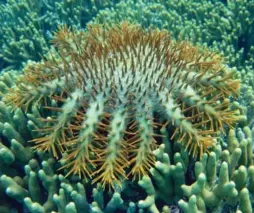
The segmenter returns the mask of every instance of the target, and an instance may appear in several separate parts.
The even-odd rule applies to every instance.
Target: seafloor
[[[121,0],[0,0],[0,179],[0,213],[47,213],[51,212],[68,213],[174,213],[180,212],[189,213],[229,213],[233,212],[252,213],[254,208],[254,0]],[[222,58],[223,69],[231,70],[235,73],[230,81],[226,76],[225,81],[218,85],[207,80],[212,92],[202,99],[209,102],[215,91],[220,90],[220,96],[214,104],[220,104],[221,100],[228,102],[227,121],[217,129],[216,144],[199,158],[191,154],[187,148],[177,142],[179,138],[171,137],[173,133],[165,124],[154,138],[158,142],[152,153],[154,162],[149,164],[147,175],[141,175],[140,179],[127,177],[118,185],[110,180],[104,182],[113,182],[113,188],[102,187],[104,181],[94,181],[94,175],[84,177],[73,174],[66,176],[68,170],[59,169],[70,159],[78,159],[77,155],[69,157],[74,144],[62,147],[63,140],[58,143],[57,151],[53,151],[44,144],[37,149],[32,141],[46,144],[45,140],[38,140],[38,135],[45,137],[52,136],[52,128],[56,124],[65,131],[68,116],[59,116],[64,109],[65,104],[74,96],[69,96],[68,90],[61,91],[62,86],[56,87],[57,95],[53,97],[50,91],[44,103],[33,101],[32,97],[39,89],[41,85],[48,83],[46,88],[50,88],[51,80],[59,77],[54,67],[65,65],[70,69],[75,69],[72,62],[68,67],[69,59],[78,52],[76,44],[84,45],[77,35],[79,32],[86,33],[91,27],[96,25],[105,30],[119,26],[124,22],[133,25],[138,25],[145,31],[153,30],[169,32],[172,40],[182,42],[186,41],[193,46],[212,52]],[[105,115],[98,134],[113,138],[117,135],[113,130],[120,133],[121,121],[116,121],[118,113],[109,116]],[[80,116],[87,113],[86,118],[94,118],[92,107],[85,103],[83,111],[76,115],[77,121],[70,120],[69,125],[83,121]],[[135,133],[125,131],[123,138],[136,148],[131,152],[141,153],[145,148],[129,138]],[[145,126],[136,134],[145,135],[144,142],[151,136],[149,126],[151,120],[145,118],[140,124]],[[82,156],[107,159],[102,151],[98,152],[94,149],[88,149],[90,153],[84,152]],[[59,35],[60,44],[52,42],[58,30],[64,27],[74,33]],[[235,88],[221,88],[224,82],[228,87],[235,81],[241,82],[237,94],[232,94]],[[69,128],[75,133],[71,136],[70,130],[65,138],[78,137],[77,129]],[[194,51],[188,51],[181,59],[192,58]],[[193,88],[202,91],[201,75],[197,84]],[[51,65],[42,68],[38,65],[44,61],[51,61]],[[141,99],[139,108],[146,110],[147,103]],[[164,118],[154,113],[156,122],[161,122]],[[120,156],[119,146],[114,146],[113,152]],[[179,73],[177,82],[187,80]],[[208,66],[200,69],[205,73],[212,67]],[[231,124],[228,117],[238,118]],[[52,65],[55,58],[63,61]],[[169,121],[170,123],[182,127],[178,122]],[[100,40],[102,51],[106,44]],[[215,120],[206,114],[210,123]],[[133,124],[126,127],[137,126],[139,120]],[[103,145],[103,149],[107,150],[109,144]],[[121,159],[118,164],[129,160]],[[27,103],[30,96],[32,105]],[[193,113],[199,114],[198,110],[193,110]],[[41,71],[46,75],[42,79]],[[33,84],[34,91],[28,85]],[[123,61],[116,65],[123,66]],[[61,134],[53,134],[61,138]],[[72,47],[76,51],[69,51]],[[72,76],[70,70],[67,75]],[[94,103],[98,103],[95,96]],[[45,125],[45,119],[47,123],[47,131]],[[74,44],[75,48],[67,42]],[[107,126],[106,130],[101,127]]]

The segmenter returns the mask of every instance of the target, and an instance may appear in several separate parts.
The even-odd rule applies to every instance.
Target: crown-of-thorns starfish
[[[58,52],[55,56],[40,63],[31,65],[26,68],[24,74],[6,96],[4,101],[29,111],[32,105],[42,106],[48,112],[47,117],[41,118],[45,125],[37,130],[40,136],[32,140],[37,150],[49,151],[57,158],[63,159],[66,163],[62,168],[69,168],[69,173],[91,178],[94,182],[101,181],[103,188],[108,184],[114,188],[114,183],[119,183],[130,174],[141,179],[155,163],[153,151],[156,147],[157,127],[166,127],[171,134],[171,138],[179,142],[194,156],[200,156],[214,144],[214,137],[219,130],[223,132],[224,126],[230,126],[236,121],[237,117],[230,107],[229,97],[236,96],[239,88],[239,80],[233,80],[233,73],[223,64],[220,56],[216,54],[192,45],[187,42],[178,42],[171,39],[168,32],[153,29],[145,30],[136,25],[124,23],[111,27],[107,27],[98,25],[90,26],[87,32],[74,32],[65,27],[61,28],[55,35],[53,42]]]

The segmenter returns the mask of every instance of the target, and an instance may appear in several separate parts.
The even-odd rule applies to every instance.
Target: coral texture
[[[93,18],[93,22],[100,23],[111,23],[118,22],[122,20],[138,23],[145,27],[153,26],[170,31],[173,38],[182,38],[197,44],[207,45],[211,48],[220,51],[227,58],[227,62],[231,67],[235,66],[239,68],[247,64],[253,67],[254,65],[254,53],[254,40],[253,36],[254,26],[253,22],[254,12],[254,1],[244,0],[239,0],[229,1],[225,4],[220,1],[214,0],[209,1],[205,0],[204,1],[196,0],[191,1],[185,0],[173,0],[169,1],[159,0],[149,0],[151,1],[141,0],[136,1],[130,0],[120,2],[113,7],[100,10],[98,14]]]
[[[58,50],[58,54],[39,63],[28,66],[24,74],[4,98],[5,102],[28,111],[34,106],[38,105],[44,110],[46,117],[41,114],[42,127],[37,129],[39,136],[32,140],[35,149],[49,152],[66,163],[62,168],[69,168],[68,174],[77,174],[86,178],[93,178],[93,182],[101,182],[103,188],[107,185],[114,188],[115,183],[121,185],[121,181],[130,176],[142,178],[156,162],[152,151],[156,148],[161,139],[160,128],[166,127],[170,133],[170,137],[182,144],[194,156],[201,156],[215,144],[217,132],[224,132],[224,126],[231,126],[238,118],[235,111],[231,109],[229,97],[237,95],[240,81],[233,79],[234,74],[223,62],[220,56],[216,54],[192,45],[186,42],[179,42],[171,40],[168,31],[145,30],[138,26],[124,23],[109,28],[98,25],[90,26],[88,32],[73,32],[64,27],[56,33],[53,42]]]
[[[0,35],[1,33],[0,42],[0,68],[11,69],[18,69],[22,68],[22,64],[29,60],[38,61],[42,58],[39,56],[47,53],[51,47],[49,42],[52,38],[52,32],[57,29],[58,25],[66,24],[70,26],[79,28],[84,27],[91,18],[96,15],[99,10],[109,7],[118,2],[118,0],[113,1],[105,0],[64,0],[66,1],[58,0],[47,0],[43,1],[23,0],[9,0],[5,3],[0,3]]]
[[[188,156],[187,152],[176,142],[170,141],[166,127],[160,130],[160,134],[164,135],[162,143],[153,153],[156,159],[155,167],[151,168],[151,178],[145,176],[137,184],[129,180],[124,181],[122,189],[117,189],[113,192],[103,192],[99,184],[93,188],[90,183],[85,183],[84,179],[78,179],[73,176],[63,178],[63,172],[58,171],[60,164],[50,157],[49,153],[33,152],[29,147],[33,144],[26,142],[33,137],[37,137],[34,129],[44,125],[40,118],[39,108],[33,107],[32,113],[24,113],[18,108],[11,112],[11,107],[0,101],[0,129],[1,133],[0,152],[1,163],[0,168],[0,213],[15,212],[48,213],[53,211],[64,213],[74,212],[81,213],[123,212],[134,213],[143,211],[153,213],[168,213],[182,209],[184,213],[193,212],[236,212],[251,213],[253,204],[254,180],[253,151],[254,143],[254,130],[246,126],[229,132],[227,138],[218,141],[216,148],[208,155],[204,154],[200,161],[193,162]],[[1,78],[1,92],[5,93],[7,88],[15,85],[13,73],[5,73]]]
[[[39,152],[32,152],[30,140],[37,137],[39,132],[33,130],[37,128],[44,128],[45,124],[40,117],[49,118],[55,113],[38,105],[33,104],[32,110],[26,113],[18,108],[13,110],[0,100],[0,213],[21,212],[42,213],[57,212],[65,213],[76,212],[80,213],[125,212],[131,213],[144,212],[156,213],[183,212],[207,212],[211,213],[226,212],[249,213],[253,211],[254,205],[253,193],[254,189],[253,145],[254,141],[254,107],[253,36],[253,9],[254,1],[244,0],[225,1],[209,0],[195,0],[191,1],[183,0],[160,1],[156,0],[142,1],[116,1],[72,1],[48,0],[42,1],[20,0],[7,0],[7,5],[2,4],[0,10],[1,25],[0,52],[0,67],[9,69],[14,67],[19,68],[29,59],[37,61],[51,48],[49,41],[52,37],[52,33],[58,24],[65,24],[79,28],[86,26],[86,22],[98,12],[94,8],[102,8],[104,3],[110,2],[109,9],[101,10],[95,18],[96,23],[112,23],[127,19],[133,23],[138,23],[145,27],[153,26],[170,31],[173,38],[180,36],[195,44],[207,45],[220,51],[226,58],[226,63],[238,71],[238,75],[241,79],[241,92],[239,98],[233,102],[233,108],[239,108],[242,114],[246,114],[245,118],[239,121],[235,130],[226,131],[227,137],[217,137],[216,149],[198,160],[189,158],[183,147],[179,148],[177,141],[170,140],[169,132],[171,128],[162,128],[160,134],[165,135],[161,139],[164,143],[154,151],[156,162],[151,171],[150,179],[146,176],[137,183],[130,180],[123,181],[121,191],[118,187],[115,192],[102,191],[99,186],[92,185],[72,175],[64,178],[65,171],[57,170],[66,162],[53,160],[51,154]],[[15,87],[17,77],[14,71],[3,73],[1,69],[0,80],[0,96],[4,95],[9,87]],[[161,143],[157,136],[156,141]],[[51,104],[55,106],[54,99]]]

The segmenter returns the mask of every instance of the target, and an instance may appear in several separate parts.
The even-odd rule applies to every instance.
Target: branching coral
[[[56,29],[58,25],[64,24],[79,28],[84,27],[89,20],[101,9],[109,7],[118,2],[118,0],[113,1],[103,0],[71,0],[66,1],[58,0],[45,0],[41,1],[25,0],[8,0],[6,4],[0,2],[0,35],[1,33],[0,42],[0,68],[10,69],[14,68],[19,69],[23,66],[21,65],[29,60],[38,61],[41,59],[40,55],[44,55],[49,51],[50,47],[49,41],[52,37],[51,33]]]
[[[230,66],[243,67],[244,64],[248,64],[253,67],[254,65],[253,61],[254,40],[252,35],[254,30],[253,18],[254,16],[254,2],[247,0],[239,0],[227,1],[227,4],[224,4],[220,1],[206,1],[195,0],[191,1],[185,0],[173,0],[169,1],[161,0],[151,0],[147,1],[141,0],[135,1],[128,0],[120,2],[113,7],[102,10],[94,17],[93,21],[97,23],[111,23],[118,22],[122,20],[126,20],[140,24],[145,27],[152,26],[158,27],[169,30],[174,38],[180,37],[188,40],[196,44],[207,44],[210,48],[214,48],[223,53],[223,55],[227,57],[227,62]]]
[[[145,30],[136,25],[131,25],[126,22],[112,27],[103,27],[99,25],[90,26],[87,32],[73,32],[65,27],[59,30],[55,35],[53,42],[58,50],[58,55],[49,58],[40,63],[26,67],[24,74],[4,98],[5,102],[28,111],[35,105],[39,105],[43,110],[41,120],[45,125],[37,130],[40,136],[33,139],[35,149],[50,152],[56,157],[66,162],[63,168],[69,168],[68,174],[75,174],[93,179],[93,182],[101,182],[103,188],[107,185],[113,188],[123,180],[131,176],[140,178],[148,173],[148,171],[155,163],[153,152],[160,140],[159,128],[166,127],[171,138],[182,144],[193,156],[201,156],[215,144],[215,137],[219,131],[224,132],[225,125],[231,127],[238,118],[235,111],[231,109],[229,98],[238,95],[239,81],[234,79],[234,74],[223,62],[220,56],[207,50],[196,47],[186,42],[179,42],[171,40],[168,32],[153,29]]]

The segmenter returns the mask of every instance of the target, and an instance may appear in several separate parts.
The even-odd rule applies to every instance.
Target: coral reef
[[[100,184],[93,189],[90,181],[86,182],[78,177],[72,176],[65,178],[64,173],[58,170],[65,162],[59,163],[48,154],[40,152],[32,152],[29,148],[32,144],[27,142],[38,134],[35,129],[44,124],[40,118],[40,110],[34,107],[31,113],[25,113],[18,109],[12,111],[10,106],[6,106],[4,102],[0,102],[0,111],[1,119],[0,128],[1,132],[0,165],[0,194],[1,198],[0,209],[3,213],[26,211],[33,213],[44,212],[87,212],[91,213],[112,212],[126,212],[131,213],[147,211],[153,213],[168,213],[172,211],[180,211],[180,207],[184,212],[226,212],[230,211],[248,213],[252,212],[254,185],[253,146],[254,130],[246,126],[235,130],[230,130],[226,140],[218,140],[215,149],[208,155],[204,153],[200,161],[194,162],[180,144],[169,140],[169,133],[165,127],[160,130],[160,134],[164,136],[161,144],[153,153],[156,161],[154,167],[150,169],[151,175],[143,177],[138,183],[125,180],[121,188],[117,188],[111,192],[103,192]],[[1,78],[1,92],[5,93],[6,89],[14,85],[17,77],[12,73],[5,73]]]
[[[7,70],[13,68],[19,68],[28,61],[30,67],[39,71],[44,61],[39,65],[28,60],[37,61],[50,50],[56,58],[51,58],[50,53],[45,57],[51,62],[56,59],[57,64],[64,66],[65,62],[61,58],[66,59],[68,63],[72,56],[66,56],[70,49],[61,54],[57,54],[49,41],[52,37],[52,32],[60,25],[66,24],[76,29],[85,27],[87,22],[98,13],[93,22],[113,25],[123,20],[128,20],[132,23],[137,23],[146,28],[151,27],[169,30],[173,39],[186,39],[195,45],[206,46],[222,53],[226,57],[224,62],[231,66],[236,78],[241,78],[240,94],[237,100],[230,99],[233,112],[239,112],[246,116],[239,117],[236,128],[229,130],[225,127],[224,131],[226,135],[219,134],[215,146],[211,147],[209,154],[205,153],[198,160],[190,157],[183,146],[176,141],[180,137],[179,133],[171,140],[176,126],[163,127],[157,124],[165,121],[151,120],[154,132],[150,134],[160,145],[150,150],[153,155],[153,166],[145,172],[149,173],[138,181],[129,179],[121,180],[121,188],[114,184],[114,190],[110,191],[106,190],[99,184],[93,184],[91,179],[95,178],[98,174],[86,180],[76,175],[70,174],[65,177],[71,169],[60,169],[67,164],[66,160],[69,153],[64,150],[63,156],[56,152],[62,159],[55,159],[51,153],[33,150],[34,144],[32,140],[44,137],[48,133],[37,130],[45,130],[45,126],[52,128],[56,123],[53,119],[61,114],[56,108],[63,108],[70,94],[66,92],[53,99],[44,99],[33,104],[25,110],[8,106],[0,100],[0,213],[6,213],[27,212],[36,213],[40,212],[79,213],[125,212],[134,213],[206,212],[211,213],[227,212],[248,213],[253,212],[254,206],[253,194],[254,190],[253,144],[254,140],[254,76],[253,67],[254,63],[253,26],[253,1],[245,0],[221,1],[196,0],[192,1],[180,0],[161,1],[156,0],[118,1],[91,1],[86,0],[60,1],[2,0],[0,4],[0,32],[1,36],[0,41],[0,68]],[[20,78],[20,73],[13,71],[0,73],[0,98],[6,95],[10,88],[16,88]],[[73,40],[73,36],[70,32],[67,43]],[[73,44],[72,51],[80,53]],[[40,79],[31,79],[33,75],[28,78],[33,82]],[[110,106],[116,104],[113,97]],[[99,100],[88,97],[94,103]],[[82,116],[86,115],[85,109],[90,103],[82,111]],[[109,117],[110,122],[117,114]],[[110,51],[109,58],[115,57]],[[90,151],[91,157],[95,157],[94,153]],[[75,125],[80,124],[83,120],[79,120]],[[96,64],[98,71],[101,64]],[[50,76],[49,81],[57,76]],[[75,134],[81,130],[74,129]],[[140,109],[142,113],[148,109]],[[97,9],[109,8],[103,11]],[[44,66],[43,71],[49,71]],[[54,68],[55,74],[59,71]],[[127,116],[126,121],[132,118]],[[126,172],[131,171],[125,167]],[[99,162],[93,162],[96,166]],[[99,132],[105,134],[104,130]]]
[[[18,69],[22,67],[22,64],[29,60],[39,61],[41,59],[40,55],[43,55],[49,51],[50,47],[49,41],[52,39],[52,32],[57,29],[57,26],[65,24],[78,28],[85,27],[86,23],[102,8],[109,7],[118,2],[117,0],[113,1],[103,0],[76,0],[72,1],[50,0],[41,1],[25,0],[9,0],[5,3],[0,3],[0,35],[1,33],[0,44],[1,47],[0,52],[0,68],[11,69]]]
[[[205,1],[196,0],[192,1],[184,0],[173,0],[169,1],[151,0],[150,1],[142,0],[134,1],[128,0],[126,1],[122,1],[111,8],[100,10],[96,17],[94,17],[93,22],[98,23],[111,23],[118,22],[122,20],[127,20],[131,22],[140,23],[142,26],[147,27],[152,26],[167,30],[172,33],[172,37],[176,39],[179,38],[186,39],[192,42],[204,45],[207,44],[209,48],[213,48],[223,53],[223,55],[227,56],[228,64],[231,66],[243,66],[244,62],[254,67],[253,61],[254,39],[252,35],[254,30],[253,24],[254,10],[254,1],[241,0],[227,1],[227,5],[219,1]]]

